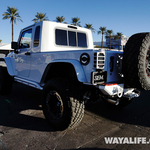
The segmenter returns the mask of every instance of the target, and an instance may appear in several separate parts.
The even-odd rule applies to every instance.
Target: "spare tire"
[[[125,82],[125,85],[128,87],[147,90],[150,90],[150,33],[137,33],[139,34],[135,34],[130,37],[125,47],[123,55],[123,70]]]

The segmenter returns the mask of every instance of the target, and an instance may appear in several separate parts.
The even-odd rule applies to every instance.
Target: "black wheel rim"
[[[63,103],[61,98],[59,94],[57,93],[59,92],[54,91],[50,91],[47,96],[46,101],[46,107],[50,118],[54,120],[55,121],[59,121],[61,118],[63,114]]]
[[[149,49],[146,56],[146,66],[145,64],[147,76],[150,78],[150,47]]]

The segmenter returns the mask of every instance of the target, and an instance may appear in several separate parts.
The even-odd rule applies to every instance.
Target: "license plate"
[[[92,84],[96,85],[97,84],[101,84],[105,82],[106,82],[106,72],[92,72]]]

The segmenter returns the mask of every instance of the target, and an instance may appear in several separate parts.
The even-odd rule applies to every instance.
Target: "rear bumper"
[[[120,84],[114,83],[115,84],[111,84],[99,85],[99,87],[100,91],[105,95],[109,97],[116,97],[120,98],[123,97],[130,98],[139,97],[140,95],[140,91],[137,91],[137,90],[133,88],[129,88],[125,89],[124,86],[124,84]]]
[[[104,95],[113,96],[122,97],[124,89],[124,84],[119,84],[113,83],[115,84],[110,84],[100,85],[99,88]]]

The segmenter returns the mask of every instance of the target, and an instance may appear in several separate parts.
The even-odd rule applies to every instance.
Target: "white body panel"
[[[46,68],[50,63],[60,62],[67,62],[73,65],[76,71],[76,74],[80,82],[85,82],[91,83],[91,72],[94,71],[93,66],[93,50],[83,51],[79,50],[81,51],[56,52],[38,53],[31,53],[31,55],[29,56],[24,55],[21,60],[23,62],[17,62],[18,60],[18,54],[14,54],[9,55],[9,57],[13,57],[16,63],[13,65],[17,64],[16,65],[17,76],[22,77],[25,79],[28,79],[35,82],[40,83],[41,79]],[[85,52],[89,55],[91,59],[88,65],[86,66],[82,66],[80,62],[80,57],[82,53],[86,53]],[[31,60],[23,60],[23,58],[27,58]],[[22,66],[22,71],[21,69]]]
[[[77,27],[77,29],[68,28],[68,24],[60,23],[46,21],[42,22],[41,23],[42,28],[41,43],[41,52],[58,51],[62,51],[79,50],[83,50],[86,48],[66,46],[62,46],[56,45],[55,40],[55,29],[63,29],[71,31],[79,31],[83,33],[86,33],[87,37],[87,46],[86,50],[91,49],[93,49],[93,40],[92,35],[90,30],[85,28]]]
[[[89,54],[92,59],[93,57],[93,41],[91,31],[88,29],[77,27],[77,29],[69,28],[68,29],[68,24],[65,24],[47,21],[43,21],[31,26],[27,27],[20,32],[20,35],[18,41],[18,46],[23,32],[32,29],[31,43],[29,48],[22,48],[18,49],[18,54],[12,53],[7,56],[10,57],[14,59],[15,64],[14,64],[16,72],[15,75],[22,78],[30,80],[35,82],[40,83],[43,74],[45,70],[45,69],[49,63],[60,62],[67,62],[73,64],[74,64],[77,76],[79,80],[79,81],[86,82],[91,82],[91,73],[93,65],[93,60],[91,59],[89,65],[87,66],[81,66],[80,62],[80,58],[81,54],[85,52]],[[87,38],[87,47],[85,48],[73,46],[68,46],[56,45],[55,38],[55,30],[57,29],[61,29],[65,30],[70,31],[85,33]],[[34,38],[35,30],[39,25],[41,29],[40,32],[39,44],[38,47],[34,47],[34,41],[33,43]],[[31,55],[25,55],[28,51]]]

